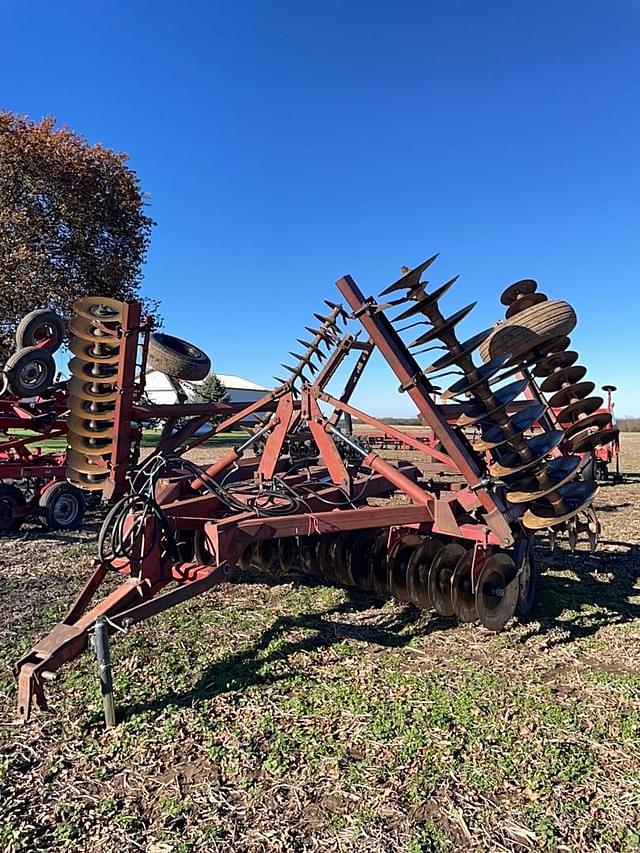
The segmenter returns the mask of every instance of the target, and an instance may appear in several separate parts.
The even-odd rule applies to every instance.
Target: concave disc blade
[[[465,376],[456,382],[445,391],[441,396],[443,400],[458,396],[463,394],[467,394],[484,382],[488,382],[500,372],[509,358],[509,354],[505,353],[494,358],[474,370],[476,375]]]
[[[565,434],[567,439],[586,429],[594,427],[603,428],[610,426],[611,422],[611,412],[603,411],[605,412],[596,412],[578,419],[572,424],[565,428]]]
[[[533,293],[526,295],[522,295],[510,304],[505,313],[506,320],[515,316],[522,311],[535,305],[548,300],[548,298],[545,294],[539,293]]]
[[[472,444],[473,450],[484,451],[492,449],[531,429],[547,410],[545,404],[534,404],[511,416],[510,421],[510,432],[506,432],[504,428],[496,424],[487,427],[482,430],[481,438]]]
[[[336,542],[336,537],[330,534],[320,535],[320,540],[317,546],[317,565],[321,576],[330,583],[337,583],[338,580],[334,570],[334,557],[333,552]]]
[[[106,297],[96,296],[88,296],[75,301],[72,308],[74,315],[90,320],[97,320],[103,323],[111,323],[120,321],[122,317],[124,308],[124,303],[120,301]]]
[[[564,440],[564,432],[559,429],[541,434],[525,441],[530,452],[530,458],[526,459],[518,453],[515,449],[504,445],[497,453],[497,460],[488,467],[492,476],[499,477],[509,476],[531,467],[543,459]]]
[[[428,342],[438,338],[443,334],[452,329],[468,315],[478,303],[474,302],[461,309],[438,325],[409,344],[409,348],[420,346]]]
[[[370,592],[373,588],[368,585],[369,575],[369,556],[374,544],[374,530],[366,530],[355,535],[349,554],[350,568],[350,572],[355,586]]]
[[[70,415],[67,419],[67,428],[69,432],[81,436],[103,438],[112,438],[114,434],[113,420],[94,420],[90,418],[81,418],[75,415]]]
[[[398,539],[394,546],[388,562],[388,576],[387,585],[392,595],[400,601],[410,601],[407,582],[407,571],[410,559],[414,551],[421,543],[421,537],[415,534],[405,534]]]
[[[595,388],[595,384],[589,380],[584,382],[577,382],[561,389],[551,396],[548,401],[551,408],[559,408],[567,406],[573,402],[588,397]],[[573,368],[569,368],[566,370],[573,370]]]
[[[114,382],[117,374],[117,367],[111,364],[100,364],[75,357],[69,362],[69,369],[73,376],[77,377],[84,381],[94,381],[99,382],[105,380]]]
[[[457,352],[451,351],[442,356],[422,371],[424,375],[428,375],[446,368],[456,363],[460,360],[469,355],[481,345],[483,341],[490,336],[493,330],[489,328],[477,334],[460,344]]]
[[[436,303],[452,286],[458,280],[459,276],[456,276],[445,283],[431,293],[418,301],[412,306],[393,319],[392,322],[396,322],[401,321],[417,314],[425,311]]]
[[[485,563],[478,577],[476,592],[476,607],[479,620],[488,629],[494,632],[500,632],[509,620],[514,615],[518,600],[519,588],[518,580],[513,559],[506,554],[498,553],[490,557]]]
[[[72,337],[76,337],[92,343],[97,341],[112,346],[119,345],[120,340],[115,334],[111,335],[106,335],[91,322],[78,317],[73,317],[69,323],[69,331]]]
[[[407,567],[407,588],[409,597],[413,604],[424,610],[430,610],[433,606],[429,593],[428,584],[428,576],[434,557],[442,547],[442,543],[432,538],[425,538],[413,551]]]
[[[577,475],[582,459],[578,456],[558,456],[545,465],[541,470],[533,474],[522,476],[508,482],[506,496],[509,503],[526,503],[543,497],[568,482]]]
[[[507,366],[532,366],[552,354],[565,350],[570,344],[570,338],[567,336],[558,336],[546,340],[538,341],[519,353],[511,359]]]
[[[387,596],[389,592],[387,585],[387,573],[388,551],[389,530],[383,527],[375,537],[373,545],[370,551],[368,562],[368,579],[367,583],[368,587],[380,595]]]
[[[569,424],[581,414],[589,415],[600,409],[603,404],[603,398],[597,397],[588,397],[584,399],[577,400],[567,406],[555,415],[560,424]]]
[[[428,576],[428,583],[429,595],[435,610],[440,616],[450,616],[454,615],[451,593],[451,579],[456,565],[467,549],[457,543],[452,543],[442,547],[435,555]]]
[[[72,470],[74,469],[66,468],[66,478],[69,483],[83,490],[92,491],[102,490],[106,481],[108,478],[108,474],[100,475],[98,479],[83,473]]]
[[[551,393],[559,391],[565,386],[573,385],[580,382],[586,374],[587,370],[585,366],[581,365],[573,365],[553,372],[541,383],[540,390],[544,393]]]
[[[439,253],[437,253],[414,268],[383,290],[380,294],[382,296],[394,291],[415,286],[418,283],[423,272],[430,267],[433,262],[437,259]]]
[[[616,428],[611,428],[598,430],[597,427],[592,427],[578,433],[570,440],[569,445],[572,451],[578,453],[583,453],[592,451],[616,440],[619,436],[619,430]]]
[[[98,401],[91,399],[81,399],[71,395],[68,399],[68,403],[71,413],[79,418],[95,420],[109,420],[113,421],[115,417],[115,403]]]
[[[475,549],[471,548],[462,556],[456,565],[451,578],[451,591],[452,607],[457,618],[462,622],[474,622],[478,617],[476,607],[475,596],[473,588],[472,568]]]
[[[105,344],[87,341],[77,337],[72,337],[69,348],[72,353],[85,361],[93,361],[102,363],[113,364],[117,362],[119,358],[119,347]],[[98,348],[103,351],[97,352]]]
[[[70,432],[67,438],[68,446],[87,456],[95,456],[110,455],[112,450],[112,442],[111,438],[102,439],[98,437],[94,438],[76,434]]]
[[[354,538],[353,532],[345,532],[337,535],[337,540],[333,550],[333,570],[338,582],[346,586],[353,586],[354,582],[350,570],[349,552]]]
[[[104,402],[115,401],[119,393],[115,390],[113,382],[94,382],[78,377],[72,377],[67,383],[67,389],[70,395],[82,400],[92,400]]]
[[[522,521],[525,527],[532,529],[543,529],[561,524],[588,507],[593,500],[599,485],[594,481],[579,481],[569,483],[546,497],[534,501],[524,515]],[[562,500],[561,504],[553,503],[552,497],[555,501],[556,497]]]
[[[512,304],[519,296],[536,292],[538,285],[536,281],[532,279],[523,279],[515,282],[508,286],[502,293],[500,297],[500,301],[502,304],[507,306]]]
[[[536,377],[546,377],[558,370],[570,366],[576,362],[579,356],[577,352],[572,350],[565,350],[560,352],[551,354],[538,362],[533,372]]]
[[[470,426],[479,423],[514,402],[526,388],[528,383],[526,379],[522,379],[496,390],[492,390],[492,397],[486,403],[475,398],[467,404],[463,404],[465,409],[464,413],[455,421],[457,426]]]
[[[82,453],[72,449],[67,450],[67,467],[77,472],[85,474],[101,475],[103,474],[108,475],[109,471],[103,459],[95,461],[87,459]]]

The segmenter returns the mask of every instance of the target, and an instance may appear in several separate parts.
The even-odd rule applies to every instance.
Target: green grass
[[[66,438],[58,438],[37,440],[37,435],[27,430],[12,430],[10,435],[17,438],[33,436],[36,440],[28,444],[29,448],[40,448],[42,453],[49,453],[62,452],[66,447]],[[210,446],[214,447],[237,442],[247,437],[247,432],[238,430],[226,432],[207,440],[201,446],[205,447]],[[155,447],[160,434],[160,430],[144,430],[141,441],[141,448],[147,448]]]

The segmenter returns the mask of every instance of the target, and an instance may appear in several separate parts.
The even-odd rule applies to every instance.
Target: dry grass
[[[640,846],[640,559],[640,434],[622,435],[627,484],[602,486],[598,499],[605,541],[598,555],[537,549],[544,574],[534,619],[495,636],[476,626],[463,626],[357,593],[304,583],[295,578],[245,576],[116,638],[112,648],[120,726],[112,733],[103,732],[94,661],[87,655],[65,670],[50,688],[51,709],[25,728],[2,727],[0,847],[3,851],[316,851],[633,851]],[[15,693],[9,664],[60,616],[91,561],[95,532],[59,537],[26,530],[21,537],[0,542],[2,709],[5,721],[12,717]]]

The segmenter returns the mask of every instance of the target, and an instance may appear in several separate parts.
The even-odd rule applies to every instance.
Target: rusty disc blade
[[[72,308],[74,315],[89,320],[96,320],[103,323],[117,322],[122,319],[124,308],[124,302],[107,297],[97,296],[88,296],[75,301]]]
[[[481,438],[471,444],[474,450],[481,452],[495,448],[532,428],[545,412],[547,407],[543,404],[534,404],[511,416],[510,427],[508,433],[505,428],[497,424],[485,427],[482,431]]]
[[[113,364],[119,360],[119,346],[114,346],[95,341],[89,342],[74,336],[71,340],[69,349],[75,355],[86,361],[93,361],[103,363]]]
[[[581,453],[589,452],[601,447],[618,439],[620,430],[616,428],[600,429],[594,426],[586,429],[574,435],[569,444],[572,452]]]
[[[581,381],[564,387],[559,390],[549,398],[549,406],[555,409],[569,406],[573,402],[588,397],[595,388],[595,384],[590,381]],[[575,368],[567,368],[567,370],[572,370]]]
[[[540,390],[545,394],[556,392],[560,390],[565,386],[574,385],[580,382],[586,374],[587,370],[585,366],[581,365],[574,365],[557,370],[552,373],[541,383]]]
[[[510,355],[505,353],[494,358],[488,362],[476,368],[475,375],[465,376],[456,382],[441,394],[443,400],[469,393],[483,383],[489,383],[503,368]]]
[[[422,541],[421,537],[415,534],[405,534],[397,540],[389,557],[387,569],[387,585],[393,597],[401,601],[410,601],[407,582],[407,571],[409,562],[414,550]]]
[[[69,331],[72,337],[76,337],[92,343],[96,341],[112,346],[119,345],[120,340],[115,333],[115,328],[110,336],[106,334],[95,326],[93,322],[79,317],[72,317],[69,323]]]
[[[547,356],[538,362],[532,373],[537,377],[546,377],[558,370],[573,365],[577,360],[579,356],[577,352],[572,350],[564,350]]]
[[[81,400],[99,401],[104,403],[117,400],[118,392],[115,390],[113,382],[104,382],[100,381],[94,382],[78,377],[72,377],[67,383],[67,389],[69,394]]]
[[[433,538],[429,537],[424,539],[413,551],[407,567],[407,587],[409,598],[413,604],[424,610],[432,609],[432,602],[429,595],[428,582],[428,574],[433,560],[436,554],[442,548],[442,543]]]
[[[473,302],[463,308],[433,327],[430,331],[421,336],[408,345],[411,348],[422,345],[439,337],[452,329],[468,315],[473,309],[478,302]]]
[[[486,628],[494,632],[500,632],[515,613],[519,592],[519,583],[513,559],[508,554],[499,553],[491,556],[485,563],[479,574],[475,597],[477,613],[480,621]]]
[[[68,432],[80,436],[102,438],[102,439],[113,438],[114,432],[113,420],[95,420],[87,418],[81,418],[75,415],[70,415],[67,419],[67,426]]]
[[[510,304],[505,313],[506,319],[509,319],[526,309],[532,306],[548,300],[548,298],[545,294],[537,292],[536,292],[520,296]]]
[[[105,380],[114,382],[117,375],[117,367],[110,364],[101,364],[91,361],[87,361],[78,357],[73,357],[69,363],[69,369],[72,374],[85,382],[90,381],[100,382]]]
[[[492,397],[485,402],[476,398],[468,404],[464,404],[464,412],[456,421],[457,426],[472,426],[489,418],[515,401],[528,385],[527,379],[522,379],[498,389],[491,391]]]
[[[115,416],[115,406],[113,402],[105,402],[88,399],[82,399],[71,396],[68,399],[68,403],[71,413],[79,418],[95,420],[109,420],[113,421]]]
[[[547,496],[533,502],[524,515],[522,520],[525,527],[529,529],[543,529],[561,524],[588,507],[593,500],[599,485],[594,481],[579,481],[569,483]]]
[[[97,456],[110,455],[112,448],[112,442],[111,438],[102,439],[98,437],[95,438],[77,434],[70,432],[67,437],[68,446],[82,454],[89,456]]]
[[[577,475],[582,459],[578,456],[558,456],[547,463],[541,471],[514,479],[507,484],[507,500],[511,503],[526,503],[543,497],[568,482]]]
[[[458,280],[459,276],[456,276],[448,281],[426,296],[418,301],[412,306],[393,319],[393,322],[401,321],[418,313],[424,312],[435,304],[452,286]]]
[[[596,427],[600,429],[611,425],[611,414],[606,411],[602,412],[596,412],[578,419],[572,424],[565,428],[565,434],[567,439],[586,429]]]
[[[387,596],[389,592],[387,585],[387,571],[389,530],[383,527],[375,537],[372,548],[370,550],[368,560],[368,578],[367,583],[368,587],[380,595]]]
[[[453,609],[456,616],[460,621],[465,623],[475,621],[478,617],[473,586],[472,569],[474,554],[474,549],[470,548],[458,561],[451,577],[451,597]]]
[[[402,289],[413,287],[419,283],[422,273],[428,269],[440,254],[438,252],[425,261],[405,274],[382,291],[379,295],[383,296],[391,292]]]
[[[429,596],[436,612],[442,616],[450,616],[454,615],[452,600],[451,581],[453,573],[458,562],[467,550],[458,543],[451,543],[440,548],[433,559],[428,576],[428,584]]]
[[[477,334],[460,344],[457,351],[450,351],[422,370],[424,375],[428,375],[446,368],[458,362],[476,350],[492,333],[494,329],[490,328],[483,331]]]
[[[564,433],[561,429],[543,433],[526,440],[527,447],[530,452],[527,459],[514,448],[506,444],[496,451],[497,460],[489,466],[490,474],[495,477],[507,477],[529,468],[538,463],[563,442],[564,438]]]
[[[508,286],[502,293],[500,297],[500,302],[507,306],[512,304],[518,297],[530,294],[536,291],[538,286],[537,281],[530,279],[523,279],[515,282]]]
[[[588,397],[569,404],[556,415],[558,422],[562,424],[570,424],[581,414],[589,415],[600,409],[603,404],[603,399],[600,397]]]
[[[95,461],[86,457],[84,454],[73,449],[67,450],[67,456],[66,460],[68,469],[72,469],[76,472],[84,474],[101,475],[103,474],[108,475],[109,471],[104,460],[100,459]]]

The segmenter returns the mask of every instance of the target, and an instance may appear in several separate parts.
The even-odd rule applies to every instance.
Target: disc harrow
[[[431,289],[422,276],[436,262],[436,254],[382,290],[382,301],[364,295],[350,275],[336,282],[341,301],[330,301],[290,352],[277,386],[250,405],[210,404],[150,404],[143,395],[152,332],[137,303],[120,303],[97,296],[79,301],[72,324],[68,475],[71,481],[115,499],[100,532],[95,570],[62,623],[19,661],[19,718],[27,720],[33,703],[44,704],[43,681],[86,648],[88,631],[98,616],[108,616],[110,628],[133,624],[225,581],[236,568],[273,573],[289,572],[383,597],[391,596],[446,619],[480,623],[490,631],[502,630],[514,615],[525,617],[533,606],[537,576],[532,547],[534,531],[567,529],[575,537],[585,516],[590,539],[593,535],[595,483],[581,479],[582,459],[578,452],[601,428],[585,372],[568,346],[576,318],[571,306],[540,294],[534,279],[519,280],[502,293],[506,320],[470,336],[457,334],[476,302],[451,311],[444,305],[459,277]],[[425,433],[419,434],[385,423],[352,405],[351,398],[374,351],[381,356],[414,406]],[[242,427],[248,436],[207,465],[195,465],[184,454],[213,436]],[[386,459],[352,425],[355,421],[415,456],[411,461]],[[164,422],[157,448],[138,464],[139,430],[149,420]],[[103,599],[90,603],[109,570],[126,579]],[[351,360],[345,384],[334,389],[340,368]],[[440,351],[424,368],[417,360],[425,350]]]

